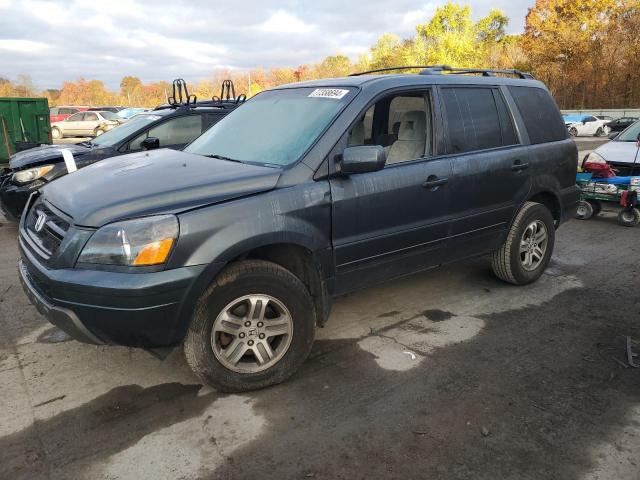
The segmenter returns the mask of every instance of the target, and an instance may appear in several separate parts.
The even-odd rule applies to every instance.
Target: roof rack
[[[469,68],[456,68],[445,65],[423,65],[419,66],[408,66],[388,67],[350,74],[350,76],[357,76],[390,71],[418,69],[422,69],[420,72],[421,75],[432,75],[441,74],[444,72],[451,74],[478,74],[487,77],[492,77],[498,75],[512,75],[522,79],[534,79],[532,74],[515,69],[491,69]]]
[[[237,97],[235,95],[235,89],[232,80],[224,80],[222,83],[221,97],[213,96],[210,100],[198,101],[196,95],[189,94],[187,85],[184,79],[178,78],[173,81],[172,88],[172,96],[167,98],[167,104],[157,106],[154,110],[203,107],[214,107],[224,109],[235,108],[246,100],[246,95],[242,94]]]

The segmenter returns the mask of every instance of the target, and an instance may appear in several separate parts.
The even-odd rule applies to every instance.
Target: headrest
[[[425,112],[421,111],[408,111],[403,115],[398,135],[398,140],[405,141],[423,141],[426,136],[426,127]]]

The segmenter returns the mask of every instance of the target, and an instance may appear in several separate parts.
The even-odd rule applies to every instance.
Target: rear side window
[[[494,148],[516,144],[517,139],[511,119],[501,94],[496,90],[489,88],[443,88],[442,92],[449,135],[449,153],[460,153]]]
[[[539,88],[509,86],[509,90],[520,112],[528,132],[531,143],[536,144],[558,141],[563,140],[567,138],[567,130],[555,103],[547,91]]]

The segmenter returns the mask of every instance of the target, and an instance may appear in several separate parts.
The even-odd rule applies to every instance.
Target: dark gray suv
[[[316,327],[328,321],[332,297],[379,282],[473,256],[490,254],[496,276],[520,286],[538,280],[551,258],[556,227],[573,216],[580,196],[575,184],[577,150],[545,85],[518,71],[498,72],[430,67],[415,75],[363,75],[294,84],[263,92],[220,121],[181,152],[167,149],[136,153],[103,161],[49,184],[31,198],[20,226],[20,275],[29,298],[49,320],[82,342],[152,348],[183,344],[189,365],[204,381],[223,391],[249,390],[281,382],[297,370],[310,352]]]

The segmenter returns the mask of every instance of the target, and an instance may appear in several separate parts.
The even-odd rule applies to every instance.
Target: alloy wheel
[[[236,299],[225,306],[214,322],[211,335],[211,345],[215,356],[220,363],[230,370],[241,373],[256,373],[267,369],[276,364],[285,354],[290,347],[293,331],[293,320],[291,314],[284,304],[272,296],[261,294],[251,294]]]
[[[520,260],[523,268],[528,271],[533,271],[542,263],[546,252],[548,241],[548,233],[545,224],[539,220],[535,220],[526,227],[521,238],[519,251],[520,255]]]

